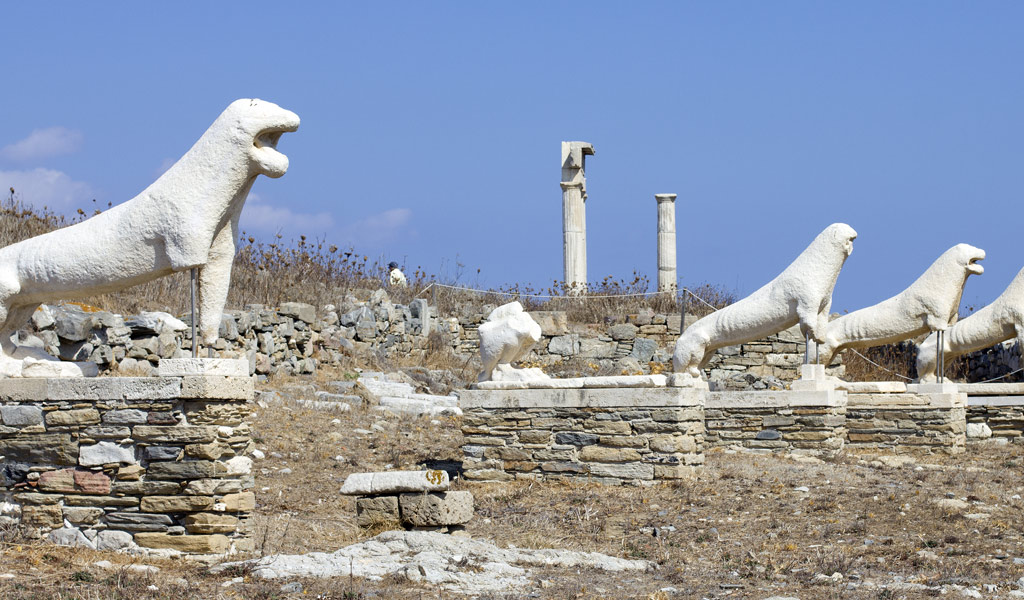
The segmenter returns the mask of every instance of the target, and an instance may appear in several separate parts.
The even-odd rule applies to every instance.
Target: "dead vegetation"
[[[476,498],[476,515],[467,528],[472,535],[505,546],[581,550],[655,561],[660,567],[649,573],[566,572],[553,569],[539,571],[532,588],[478,596],[491,599],[534,598],[764,598],[775,595],[808,598],[928,598],[937,594],[935,585],[995,586],[1003,593],[1013,589],[1022,569],[1013,559],[1024,559],[1024,485],[1022,448],[1013,446],[972,446],[966,456],[923,455],[906,462],[850,453],[823,463],[804,463],[781,457],[711,451],[697,479],[647,487],[610,487],[582,482],[471,484],[457,480],[453,487],[471,490]],[[432,466],[457,470],[462,439],[457,419],[384,418],[368,407],[335,414],[310,409],[297,402],[332,380],[353,377],[344,370],[270,382],[285,400],[259,408],[253,424],[257,445],[267,456],[254,464],[258,508],[252,523],[257,555],[330,551],[377,534],[355,526],[353,499],[337,495],[345,476],[355,472]],[[285,581],[263,582],[238,573],[212,577],[191,562],[142,560],[126,556],[22,543],[9,539],[0,548],[0,572],[15,575],[0,581],[0,597],[9,598],[352,598],[450,598],[458,595],[401,581],[370,582],[358,579],[298,580],[303,592],[281,592]],[[159,574],[143,574],[124,568],[133,562],[159,566]],[[938,505],[945,498],[964,502],[959,509]],[[116,568],[104,570],[91,565],[98,560],[110,560]],[[223,588],[235,576],[242,580]]]

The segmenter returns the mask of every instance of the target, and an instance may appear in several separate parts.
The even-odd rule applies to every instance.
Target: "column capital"
[[[667,202],[674,202],[677,197],[677,194],[671,193],[664,193],[662,194],[655,194],[655,197],[658,203]]]
[[[583,185],[583,181],[561,181],[560,184],[561,188],[563,191],[571,189],[578,188],[582,189]]]

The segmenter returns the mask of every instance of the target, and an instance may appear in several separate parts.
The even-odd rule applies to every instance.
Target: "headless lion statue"
[[[299,116],[272,103],[254,99],[241,99],[232,103],[179,161],[136,197],[81,223],[0,248],[0,375],[15,376],[38,359],[54,359],[36,350],[16,347],[11,338],[41,303],[114,292],[176,272],[198,267],[200,315],[199,326],[204,344],[215,341],[227,294],[239,231],[238,222],[245,200],[257,176],[280,177],[288,170],[289,159],[275,149],[281,134],[298,130]],[[46,375],[81,376],[84,372],[73,363],[54,363]]]

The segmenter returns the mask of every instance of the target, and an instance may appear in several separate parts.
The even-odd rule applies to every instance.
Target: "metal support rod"
[[[687,292],[686,288],[683,286],[681,297],[681,313],[680,334],[682,334],[685,329],[686,310]]]
[[[808,333],[805,337],[805,352],[803,364],[806,365],[810,364],[810,337]]]
[[[937,330],[937,346],[936,350],[937,354],[936,360],[937,378],[938,383],[944,383],[944,373],[945,369],[944,360],[944,330]]]
[[[196,268],[192,268],[190,272],[191,282],[190,281],[191,303],[191,352],[192,358],[198,358],[198,345],[196,331],[196,322],[197,318],[196,313],[196,290],[197,272]]]

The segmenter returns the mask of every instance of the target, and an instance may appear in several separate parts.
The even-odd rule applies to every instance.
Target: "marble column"
[[[561,188],[562,192],[563,240],[563,278],[568,293],[573,295],[585,292],[587,283],[585,202],[587,198],[585,171],[585,157],[594,154],[594,146],[585,142],[569,142],[563,141],[561,145],[562,165]]]
[[[676,235],[675,202],[677,194],[656,194],[658,218],[657,233],[658,292],[675,290],[677,286]]]

